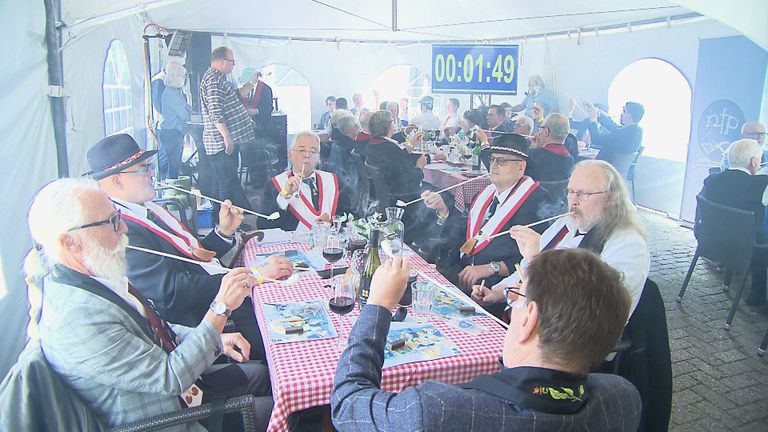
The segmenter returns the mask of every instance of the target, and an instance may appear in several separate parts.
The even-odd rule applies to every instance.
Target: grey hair
[[[743,124],[741,128],[741,132],[742,134],[749,133],[755,133],[752,131],[760,130],[761,128],[764,132],[765,131],[765,127],[761,122],[757,121],[748,121]]]
[[[301,131],[296,134],[293,139],[291,145],[290,149],[293,150],[296,146],[297,143],[300,138],[307,137],[311,137],[316,141],[319,146],[320,144],[320,138],[316,133],[306,130],[308,131]]]
[[[388,111],[384,110],[380,110],[372,114],[369,123],[369,127],[371,136],[376,137],[386,137],[389,131],[389,129],[392,123],[392,114]]]
[[[606,161],[596,160],[585,160],[577,164],[574,171],[580,167],[586,166],[599,168],[603,175],[603,189],[607,193],[608,205],[597,223],[592,229],[594,233],[593,241],[590,242],[590,249],[594,252],[600,254],[607,241],[614,232],[621,230],[631,230],[636,232],[647,239],[647,232],[639,218],[635,207],[631,200],[623,178],[615,168]]]
[[[517,126],[517,122],[522,122],[528,129],[528,134],[530,134],[533,130],[534,122],[533,124],[533,119],[527,116],[523,115],[518,115],[515,120]]]
[[[342,109],[336,109],[331,115],[330,120],[332,127],[338,128],[340,119],[345,116],[351,116],[353,115],[350,111]]]
[[[552,113],[547,116],[544,122],[544,126],[548,129],[550,134],[554,140],[563,143],[570,131],[570,125],[567,117],[559,113]]]
[[[165,70],[165,75],[163,79],[164,82],[167,87],[176,88],[180,88],[184,86],[186,79],[187,75],[187,71],[185,67],[180,63],[176,61],[171,61],[166,65]]]
[[[55,260],[60,257],[60,247],[59,240],[60,236],[72,228],[85,223],[88,216],[88,209],[80,204],[84,194],[101,191],[96,180],[81,178],[63,178],[54,181],[43,187],[35,196],[29,209],[27,218],[29,230],[33,240],[43,248],[45,255]]]
[[[346,135],[350,128],[357,126],[359,129],[360,127],[359,123],[357,120],[352,114],[343,116],[339,119],[337,128],[344,134]]]
[[[755,139],[741,139],[733,142],[728,149],[728,155],[731,167],[738,168],[747,168],[749,165],[751,160],[756,157],[759,159],[762,157],[762,147]]]
[[[541,75],[537,74],[532,74],[529,78],[529,80],[534,80],[535,83],[542,87],[545,87],[545,83]]]

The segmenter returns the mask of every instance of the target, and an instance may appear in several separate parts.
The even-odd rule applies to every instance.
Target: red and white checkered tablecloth
[[[443,163],[433,163],[425,166],[423,170],[424,176],[423,181],[441,189],[452,186],[469,179],[459,172],[451,172],[457,169]],[[463,213],[471,204],[477,194],[478,194],[491,183],[488,177],[484,177],[448,191],[455,197],[455,205],[456,209]]]
[[[287,421],[289,414],[305,409],[329,404],[336,368],[341,352],[336,338],[330,339],[274,344],[264,337],[269,365],[274,402],[274,406],[267,431],[288,431]],[[474,336],[452,327],[433,317],[430,322],[461,349],[460,355],[424,362],[410,363],[384,369],[381,388],[386,391],[400,391],[428,380],[436,380],[449,383],[460,383],[468,381],[480,374],[488,374],[498,371],[498,363],[504,336],[504,329],[488,317],[475,318],[490,331],[478,336]],[[286,286],[270,283],[254,288],[252,298],[262,334],[268,334],[262,303],[279,303],[317,299],[328,300],[332,295],[331,289],[323,287],[330,281],[321,279],[315,274],[304,274],[296,284]],[[261,247],[252,239],[244,249],[244,264],[248,266],[256,260],[255,255],[289,249],[307,249],[308,245],[296,243]],[[348,337],[353,322],[359,312],[357,305],[353,312],[343,317],[329,313],[334,326],[342,337]],[[448,285],[448,281],[418,255],[413,254],[410,261],[415,268]]]

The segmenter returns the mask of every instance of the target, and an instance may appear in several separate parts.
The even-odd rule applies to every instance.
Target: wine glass
[[[355,302],[355,286],[350,279],[344,275],[340,275],[332,280],[333,292],[328,304],[331,311],[340,316],[340,324],[338,334],[338,345],[340,350],[345,349],[347,342],[347,337],[343,336],[341,331],[344,326],[345,322],[344,316],[351,312],[354,308]]]
[[[332,232],[326,237],[326,241],[322,251],[323,256],[330,264],[330,278],[333,278],[334,264],[342,258],[344,254],[344,249],[341,243],[341,240],[338,234]]]
[[[341,215],[334,215],[332,218],[333,227],[336,233],[340,235],[341,231],[342,225],[345,220],[345,217]]]

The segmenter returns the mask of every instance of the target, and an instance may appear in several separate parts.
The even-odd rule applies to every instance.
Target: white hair
[[[340,118],[338,122],[338,128],[342,133],[346,135],[350,128],[356,126],[360,128],[359,122],[354,116],[350,114],[351,115],[346,115]]]
[[[163,79],[164,82],[167,87],[176,88],[180,88],[184,86],[186,79],[187,75],[187,71],[185,67],[180,63],[175,61],[171,61],[166,65],[165,70],[165,75]]]
[[[516,127],[521,121],[528,129],[528,134],[530,134],[533,130],[533,119],[527,116],[523,115],[520,115],[516,117]]]
[[[570,131],[570,125],[567,117],[559,113],[552,113],[547,116],[544,122],[544,127],[548,128],[549,132],[553,139],[561,143],[565,142],[565,139]]]
[[[294,136],[290,149],[293,150],[296,146],[296,145],[300,138],[307,137],[312,137],[320,146],[320,137],[315,133],[311,131],[300,131]]]
[[[353,115],[350,111],[342,109],[336,109],[331,115],[330,120],[332,127],[338,128],[339,122],[342,117],[349,116],[353,116]]]
[[[756,157],[759,159],[762,157],[762,147],[755,139],[742,139],[733,142],[728,149],[728,154],[731,167],[738,168],[747,168],[749,165],[751,160]]]
[[[40,190],[34,198],[28,212],[28,227],[33,240],[42,247],[48,257],[57,260],[60,256],[60,250],[59,237],[74,227],[87,223],[88,209],[82,205],[83,196],[89,193],[101,192],[98,183],[92,179],[78,178],[62,178],[49,183]]]

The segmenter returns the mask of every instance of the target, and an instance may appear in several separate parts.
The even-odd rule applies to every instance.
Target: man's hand
[[[423,169],[424,167],[427,163],[427,158],[425,154],[422,154],[416,161],[416,165],[419,169]]]
[[[503,290],[500,292],[484,286],[478,285],[473,285],[472,287],[471,298],[479,304],[484,305],[490,304],[497,303],[503,300]]]
[[[229,271],[222,279],[219,290],[214,300],[224,302],[230,310],[237,309],[242,303],[245,297],[249,296],[251,292],[251,287],[258,283],[249,269],[245,268],[237,268]]]
[[[433,155],[432,159],[436,162],[441,161],[445,161],[447,160],[447,156],[446,154],[442,152],[438,152],[437,154]]]
[[[259,110],[255,108],[249,108],[248,110],[247,108],[247,113],[249,116],[253,116],[258,114],[259,112]]]
[[[540,247],[541,235],[530,228],[522,226],[513,226],[510,231],[510,237],[514,239],[517,243],[519,251],[524,258],[529,261],[540,252]]]
[[[484,278],[490,277],[494,274],[493,269],[488,264],[484,265],[467,265],[458,275],[461,288],[468,290],[478,281]]]
[[[223,348],[223,352],[225,355],[238,362],[243,362],[248,361],[251,347],[249,342],[239,333],[223,333],[221,337]]]
[[[481,129],[476,130],[476,135],[478,143],[482,144],[483,143],[487,143],[488,141],[488,137],[486,133],[486,132]]]
[[[220,208],[219,215],[219,229],[221,233],[227,236],[233,236],[236,230],[244,220],[244,215],[242,209],[233,205],[229,199],[226,199]]]
[[[224,136],[225,152],[228,155],[232,155],[234,151],[234,144],[230,136]]]
[[[259,272],[264,276],[274,279],[281,279],[290,276],[293,271],[293,265],[292,261],[284,257],[276,256],[269,256],[265,265],[259,268]]]
[[[376,271],[372,279],[368,303],[378,305],[390,310],[394,309],[403,294],[405,290],[410,271],[410,264],[408,258],[403,258],[396,256],[379,267]]]
[[[284,189],[289,197],[299,190],[301,183],[301,179],[298,175],[294,175],[287,180],[285,184]]]
[[[427,191],[422,192],[421,196],[422,197],[427,208],[433,209],[437,211],[439,215],[448,216],[449,211],[445,203],[440,194],[427,190]]]

